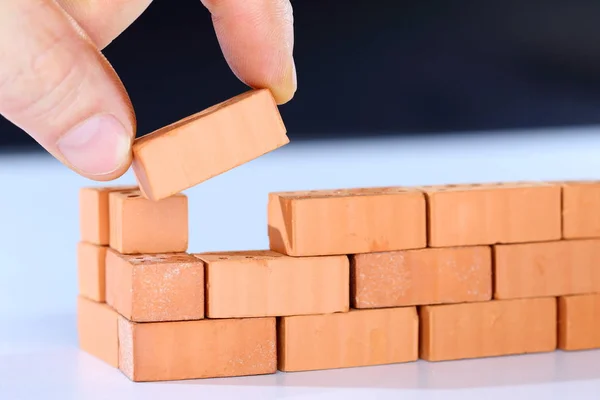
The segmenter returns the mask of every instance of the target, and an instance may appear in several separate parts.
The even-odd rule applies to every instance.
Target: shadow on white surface
[[[319,371],[284,373],[269,375],[154,383],[132,383],[120,372],[78,349],[75,327],[75,314],[54,317],[11,319],[0,335],[0,376],[5,383],[18,382],[19,377],[26,376],[37,385],[51,385],[56,382],[71,381],[88,388],[96,386],[135,387],[153,385],[176,385],[210,387],[277,388],[371,389],[438,390],[485,388],[526,385],[551,384],[563,382],[600,380],[600,350],[575,352],[558,352],[433,363],[423,361],[401,364]]]
[[[284,373],[262,376],[200,381],[185,381],[205,385],[283,386],[292,387],[361,388],[398,389],[417,389],[440,390],[540,384],[582,380],[600,379],[600,351],[581,352],[567,354],[558,351],[551,353],[502,357],[434,363],[420,361],[413,363],[319,371]]]

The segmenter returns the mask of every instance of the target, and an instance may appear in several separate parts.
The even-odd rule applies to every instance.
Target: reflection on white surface
[[[367,390],[384,398],[437,399],[440,394],[449,399],[468,398],[475,395],[488,397],[506,393],[534,395],[543,395],[543,399],[554,398],[559,393],[578,399],[597,399],[600,394],[600,350],[568,353],[559,352],[436,363],[420,362],[372,367],[291,373],[246,377],[155,383],[132,383],[117,370],[78,350],[73,332],[75,316],[41,319],[9,319],[8,329],[0,335],[0,341],[6,345],[0,349],[0,399],[106,399],[169,399],[174,395],[184,399],[216,395],[229,399],[321,398],[316,396],[328,394],[325,398],[362,398]],[[10,343],[18,344],[11,348]]]
[[[600,352],[556,353],[440,363],[417,362],[409,364],[228,379],[160,383],[134,384],[112,368],[77,350],[74,313],[77,288],[75,248],[78,238],[78,189],[90,184],[48,157],[0,157],[0,321],[0,399],[120,399],[221,398],[268,399],[284,398],[313,399],[347,399],[377,396],[382,399],[454,399],[489,398],[600,399]],[[268,247],[266,232],[266,200],[269,191],[370,186],[529,180],[600,179],[600,130],[590,129],[552,135],[441,137],[424,140],[395,139],[360,142],[290,145],[187,191],[190,201],[190,251],[259,249]],[[133,183],[132,175],[128,174],[117,183]]]

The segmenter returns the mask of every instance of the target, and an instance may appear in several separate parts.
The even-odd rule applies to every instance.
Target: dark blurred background
[[[560,0],[532,1],[510,0],[471,1],[417,0],[411,1],[295,0],[294,4],[296,41],[295,54],[298,72],[299,88],[295,99],[280,108],[292,140],[402,134],[442,134],[446,132],[600,124],[600,2],[596,0]],[[208,13],[198,0],[157,0],[132,27],[106,49],[105,53],[125,83],[137,112],[139,136],[237,94],[246,89],[231,73],[220,51]],[[39,149],[31,139],[5,120],[0,118],[0,147]]]

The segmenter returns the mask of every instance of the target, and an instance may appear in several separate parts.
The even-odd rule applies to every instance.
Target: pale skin
[[[98,181],[108,181],[118,178],[128,170],[132,161],[131,145],[136,133],[135,112],[126,91],[117,74],[100,52],[139,17],[153,0],[0,0],[0,114],[27,133],[51,154],[68,167],[84,177]],[[216,34],[226,60],[235,75],[250,87],[270,89],[279,105],[290,101],[296,90],[296,71],[293,59],[293,22],[292,7],[289,0],[200,0],[211,13]]]

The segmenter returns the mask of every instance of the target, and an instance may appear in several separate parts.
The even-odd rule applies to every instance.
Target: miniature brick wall
[[[132,381],[156,381],[239,376],[413,362],[420,359],[432,362],[529,353],[600,348],[600,182],[528,182],[467,185],[371,188],[274,193],[268,194],[268,230],[270,249],[197,254],[188,251],[188,200],[183,193],[155,201],[147,199],[136,187],[84,188],[81,192],[81,240],[78,246],[79,266],[78,328],[81,349],[119,369]]]

